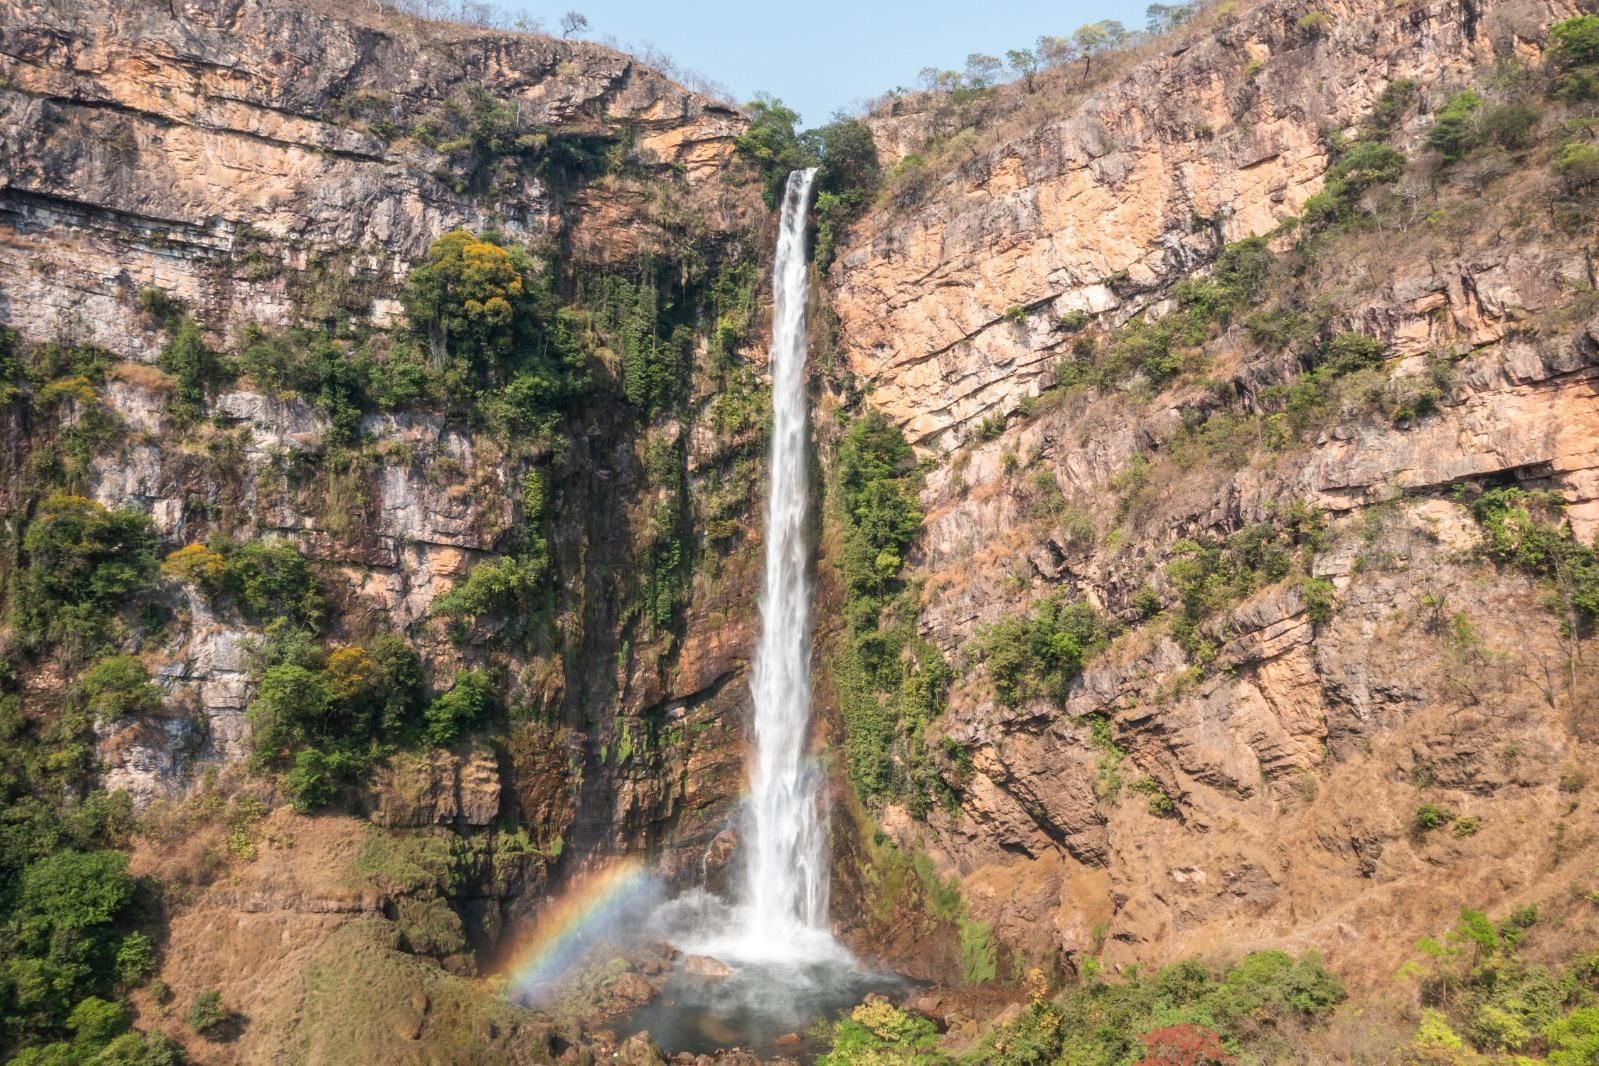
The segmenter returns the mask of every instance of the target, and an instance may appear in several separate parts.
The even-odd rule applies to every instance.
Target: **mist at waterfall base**
[[[764,1053],[801,1051],[805,1030],[855,1004],[868,992],[897,990],[901,979],[862,967],[829,930],[827,829],[824,780],[811,746],[811,592],[809,576],[809,417],[806,387],[808,269],[806,255],[807,218],[815,170],[792,172],[786,184],[774,263],[771,370],[773,411],[760,634],[751,679],[754,714],[750,786],[742,811],[740,866],[733,872],[737,898],[730,901],[697,888],[642,911],[648,879],[639,868],[617,868],[581,885],[574,903],[552,907],[558,922],[520,954],[521,969],[510,976],[515,995],[534,1004],[585,956],[627,941],[669,944],[681,953],[654,1000],[617,1020],[614,1029],[623,1037],[646,1030],[663,1051],[705,1053],[736,1045]]]

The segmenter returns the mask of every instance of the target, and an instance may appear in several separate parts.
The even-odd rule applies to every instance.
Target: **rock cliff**
[[[1550,886],[1586,870],[1594,831],[1573,773],[1590,758],[1585,709],[1593,681],[1574,614],[1547,606],[1550,585],[1485,557],[1477,494],[1501,485],[1554,493],[1579,546],[1599,532],[1593,234],[1589,221],[1531,221],[1569,193],[1530,144],[1445,163],[1427,141],[1436,108],[1495,68],[1539,71],[1548,23],[1577,13],[1563,4],[1336,3],[1317,19],[1286,3],[1219,15],[1173,45],[1150,45],[1085,86],[1081,67],[961,111],[939,95],[903,98],[869,120],[885,160],[921,153],[841,243],[825,284],[849,382],[894,421],[922,456],[920,537],[901,579],[917,606],[916,637],[937,647],[954,675],[942,714],[925,729],[946,801],[880,808],[882,823],[907,847],[926,847],[1000,939],[1030,959],[1145,963],[1266,946],[1319,947],[1346,977],[1383,985],[1424,934],[1446,928],[1460,908],[1565,907]],[[1058,693],[997,691],[998,647],[1049,602],[1083,602],[1112,622],[1109,643]],[[1346,173],[1335,168],[1349,146],[1378,137],[1410,166],[1331,228],[1317,219]],[[1150,356],[1239,260],[1217,261],[1226,247],[1272,263],[1243,310]],[[1356,334],[1382,359],[1338,387],[1313,350]],[[1422,803],[1466,818],[1454,834],[1416,828]],[[1320,332],[1320,341],[1275,334],[1279,313]],[[1230,554],[1254,536],[1265,553],[1249,564]],[[1308,542],[1292,514],[1314,515]]]

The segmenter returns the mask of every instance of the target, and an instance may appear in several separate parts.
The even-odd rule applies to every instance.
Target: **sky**
[[[684,66],[726,86],[740,102],[760,91],[772,93],[801,114],[804,127],[825,124],[835,112],[898,86],[912,87],[922,67],[960,68],[969,53],[984,52],[1002,57],[1007,48],[1030,47],[1041,34],[1066,35],[1081,24],[1107,18],[1119,19],[1130,29],[1143,27],[1145,0],[1133,3],[1110,0],[920,0],[810,0],[799,6],[747,0],[700,0],[690,3],[661,0],[574,0],[560,7],[506,3],[545,20],[547,31],[555,31],[561,11],[580,10],[590,21],[589,39],[613,35],[624,45],[652,44]]]

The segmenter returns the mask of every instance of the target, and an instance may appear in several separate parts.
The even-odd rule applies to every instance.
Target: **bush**
[[[1562,146],[1555,160],[1556,169],[1567,188],[1573,190],[1585,188],[1599,182],[1599,146],[1584,142],[1568,142]]]
[[[80,1045],[93,1049],[101,1048],[126,1031],[131,1027],[131,1016],[127,1007],[120,1003],[114,1003],[90,995],[79,1002],[68,1016],[67,1028],[73,1031]]]
[[[1555,91],[1557,95],[1571,99],[1591,99],[1599,96],[1599,15],[1589,14],[1555,23],[1550,27],[1551,63],[1556,72]]]
[[[280,663],[266,669],[257,688],[257,693],[247,712],[252,729],[253,746],[258,760],[269,765],[280,763],[296,749],[315,738],[318,727],[328,716],[333,701],[326,680],[321,674],[298,664]]]
[[[979,646],[998,700],[1011,707],[1029,698],[1042,697],[1063,701],[1071,682],[1080,674],[1084,662],[1108,642],[1111,624],[1087,603],[1064,604],[1057,596],[1040,601],[1031,615],[1007,619],[987,628],[979,638]]]
[[[125,718],[136,718],[160,711],[163,698],[162,690],[152,683],[143,662],[135,656],[118,655],[101,659],[85,672],[79,683],[79,695],[88,711],[101,723],[110,723]]]
[[[206,545],[190,544],[169,554],[162,563],[161,572],[178,580],[197,585],[210,599],[229,599],[249,621],[260,623],[278,621],[313,630],[319,627],[325,606],[320,586],[309,560],[288,539],[272,536],[241,544],[217,535]]]
[[[119,982],[129,986],[138,984],[155,971],[155,955],[153,943],[148,936],[134,931],[123,938],[116,952],[116,971]]]
[[[1226,1050],[1219,1035],[1213,1030],[1191,1023],[1184,1023],[1148,1032],[1141,1037],[1147,1054],[1135,1066],[1231,1066],[1236,1060]]]
[[[1511,151],[1523,149],[1531,145],[1540,117],[1539,111],[1522,104],[1511,103],[1494,105],[1484,108],[1478,120],[1478,131],[1483,139]]]
[[[214,1029],[226,1019],[227,1013],[223,1007],[220,990],[209,990],[197,996],[186,1016],[186,1021],[190,1028],[199,1033],[205,1033]]]
[[[1323,226],[1347,220],[1354,212],[1362,196],[1374,185],[1392,182],[1402,173],[1406,161],[1403,154],[1378,140],[1361,140],[1352,144],[1328,170],[1322,190],[1306,202],[1303,213],[1307,225]]]
[[[1311,952],[1296,961],[1282,952],[1262,952],[1248,955],[1218,977],[1194,959],[1177,963],[1149,976],[1133,971],[1115,985],[1091,977],[1066,989],[1051,1002],[1038,998],[1021,1018],[987,1038],[972,1060],[1001,1064],[1074,1063],[1200,1064],[1232,1061],[1218,1056],[1238,1051],[1246,1062],[1283,1062],[1299,1058],[1286,1039],[1289,1028],[1325,1018],[1344,997],[1342,985]]]
[[[495,704],[493,687],[488,674],[482,671],[468,670],[458,674],[451,688],[432,702],[425,711],[428,742],[438,746],[446,746],[453,743],[461,733],[483,723],[493,711]]]
[[[749,127],[735,140],[735,150],[739,156],[754,165],[761,175],[764,200],[768,209],[776,208],[789,172],[812,164],[814,158],[802,143],[795,128],[800,119],[798,113],[787,107],[779,99],[761,93],[745,106],[749,116]]]
[[[146,588],[156,566],[157,536],[147,515],[132,509],[109,510],[96,502],[79,496],[53,495],[41,501],[23,537],[24,567],[13,576],[12,610],[19,633],[29,644],[70,641],[81,647],[91,647],[107,638],[116,615],[131,598]]]
[[[474,566],[463,583],[435,600],[431,608],[435,615],[469,623],[481,617],[501,617],[530,610],[531,597],[543,576],[539,565],[510,557],[503,558],[483,561]]]
[[[1235,604],[1258,589],[1287,577],[1297,552],[1313,553],[1319,547],[1325,521],[1321,514],[1303,505],[1283,509],[1272,521],[1253,524],[1223,540],[1212,537],[1194,539],[1184,538],[1174,543],[1165,573],[1179,599],[1180,609],[1172,619],[1172,633],[1186,651],[1204,661],[1215,651],[1199,633],[1200,623]]]
[[[1566,617],[1572,637],[1587,631],[1599,617],[1599,551],[1577,541],[1563,515],[1564,501],[1554,492],[1530,492],[1512,487],[1485,491],[1472,505],[1472,512],[1482,532],[1485,552],[1495,561],[1517,567],[1549,583],[1555,591],[1555,604]]]
[[[207,387],[225,378],[221,363],[216,354],[204,342],[198,322],[183,314],[171,339],[159,355],[158,365],[177,379],[173,408],[174,417],[181,423],[197,417],[204,403]]]
[[[1307,578],[1300,587],[1307,615],[1314,622],[1320,624],[1330,621],[1336,604],[1336,591],[1331,581],[1323,578]]]
[[[854,1066],[872,1063],[913,1063],[921,1060],[922,1053],[931,1052],[938,1040],[938,1031],[929,1019],[908,1013],[886,1002],[875,1002],[856,1006],[849,1016],[832,1024],[830,1052],[817,1059],[817,1066]]]
[[[1446,809],[1430,803],[1424,803],[1418,807],[1414,817],[1414,825],[1418,831],[1427,832],[1440,828],[1454,820],[1455,815]]]
[[[1434,124],[1425,141],[1425,146],[1439,153],[1446,163],[1457,161],[1470,152],[1479,142],[1479,135],[1473,119],[1483,102],[1479,94],[1468,88],[1458,93],[1434,114]]]

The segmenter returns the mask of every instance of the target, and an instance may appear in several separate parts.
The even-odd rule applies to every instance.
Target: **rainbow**
[[[563,895],[543,908],[533,929],[519,941],[504,970],[510,996],[520,1000],[528,1000],[539,986],[546,985],[561,977],[594,942],[594,934],[611,932],[625,915],[657,890],[656,880],[638,859],[623,859],[578,875],[569,885]]]

